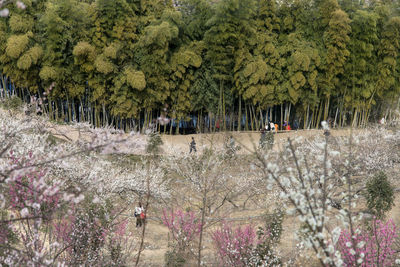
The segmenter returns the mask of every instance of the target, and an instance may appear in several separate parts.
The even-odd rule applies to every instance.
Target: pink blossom
[[[254,250],[260,242],[257,238],[256,231],[251,225],[247,225],[243,227],[234,228],[229,224],[225,223],[222,228],[217,230],[212,234],[212,238],[217,251],[219,257],[223,266],[248,266],[249,262],[254,255]]]
[[[371,232],[360,229],[356,232],[352,238],[350,233],[343,229],[338,241],[337,248],[340,252],[346,266],[359,266],[363,267],[386,266],[392,266],[394,261],[394,255],[395,251],[392,247],[396,237],[396,227],[392,220],[385,223],[379,220],[374,219],[371,223]]]
[[[182,250],[186,250],[194,239],[197,238],[201,230],[201,224],[199,218],[197,218],[194,212],[183,212],[181,209],[168,211],[164,208],[162,220],[164,225],[168,227],[172,237],[177,243],[178,247]]]

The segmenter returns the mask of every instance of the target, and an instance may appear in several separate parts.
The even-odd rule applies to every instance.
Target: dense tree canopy
[[[146,125],[161,115],[172,119],[169,125],[175,127],[179,121],[195,121],[198,130],[232,129],[257,129],[269,119],[279,123],[297,121],[302,127],[318,127],[320,121],[330,119],[336,125],[362,126],[383,116],[390,116],[390,110],[399,105],[400,91],[400,1],[309,0],[156,0],[43,0],[31,1],[25,0],[25,10],[10,6],[9,17],[0,18],[0,51],[1,91],[14,92],[27,99],[30,94],[45,99],[44,108],[53,119],[88,121],[98,126],[111,124],[121,128]]]

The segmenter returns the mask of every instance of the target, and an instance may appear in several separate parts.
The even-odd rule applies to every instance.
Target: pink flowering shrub
[[[52,215],[60,206],[60,201],[61,195],[58,183],[52,184],[46,181],[45,172],[41,170],[34,169],[23,175],[15,177],[12,182],[9,183],[9,202],[11,210],[21,212],[21,217],[39,217],[43,219],[49,219],[48,217]]]
[[[4,210],[7,217],[2,217],[2,227],[0,227],[0,233],[2,244],[7,244],[1,251],[4,256],[0,258],[0,262],[10,265],[18,265],[22,264],[35,265],[49,265],[54,262],[54,258],[60,251],[64,250],[65,242],[54,242],[55,235],[57,228],[54,232],[50,230],[53,225],[53,221],[62,222],[68,217],[68,212],[65,213],[64,207],[73,207],[75,203],[78,203],[80,198],[70,193],[70,198],[65,198],[61,190],[62,184],[56,179],[52,180],[46,173],[46,169],[37,167],[32,153],[18,157],[11,151],[9,154],[9,165],[13,167],[15,171],[8,177],[3,195],[5,200],[5,205]],[[23,249],[16,250],[14,247],[20,244],[23,244]]]
[[[164,225],[168,228],[172,238],[175,242],[178,251],[183,252],[191,248],[192,243],[198,236],[200,232],[201,228],[201,224],[199,218],[197,218],[194,212],[183,212],[181,209],[168,211],[164,208],[162,220]]]
[[[257,246],[260,242],[257,238],[256,231],[251,225],[247,225],[243,227],[234,228],[229,224],[224,224],[221,228],[217,230],[212,234],[212,238],[215,246],[217,250],[217,253],[221,261],[221,266],[249,266],[251,262],[255,257],[254,253]]]
[[[19,170],[10,175],[2,193],[5,198],[3,211],[1,209],[0,239],[1,243],[6,245],[0,248],[0,265],[23,266],[42,266],[64,264],[71,266],[90,264],[101,266],[123,266],[126,261],[126,251],[131,249],[130,240],[131,236],[127,234],[127,220],[118,221],[118,216],[121,212],[116,210],[110,201],[100,204],[79,193],[80,189],[72,184],[65,185],[58,179],[47,173],[45,168],[36,167],[35,158],[29,153],[27,157],[17,157],[10,153],[10,165]],[[17,251],[16,247],[20,247]]]
[[[337,248],[340,252],[343,260],[346,266],[360,266],[364,267],[383,266],[393,266],[395,250],[392,247],[396,237],[396,227],[392,220],[390,220],[385,223],[379,220],[374,219],[371,223],[371,227],[370,231],[358,229],[352,238],[350,233],[346,230],[342,231],[337,244]]]

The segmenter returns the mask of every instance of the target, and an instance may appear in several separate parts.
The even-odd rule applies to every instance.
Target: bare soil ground
[[[236,142],[236,144],[241,146],[243,148],[236,153],[241,154],[249,154],[253,152],[255,148],[257,148],[260,137],[260,132],[220,132],[222,133],[206,134],[182,135],[162,135],[163,145],[162,147],[165,154],[180,152],[187,153],[189,152],[189,146],[192,137],[194,137],[197,145],[197,149],[200,153],[204,149],[211,146],[218,149],[222,149],[230,136],[232,136]],[[286,143],[288,138],[292,139],[300,136],[306,138],[323,134],[323,130],[299,130],[297,131],[291,131],[275,133],[275,140],[273,149],[277,151],[281,149],[284,143]],[[351,129],[335,129],[330,132],[334,136],[346,136],[350,135]]]

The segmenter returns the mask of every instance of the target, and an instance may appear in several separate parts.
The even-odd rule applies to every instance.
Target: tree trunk
[[[329,95],[325,101],[325,105],[324,112],[323,120],[325,120],[326,121],[328,117],[329,113],[330,100],[330,96]]]
[[[239,95],[239,103],[238,118],[238,126],[237,130],[240,132],[241,130],[241,126],[242,114],[241,101],[242,103],[241,99],[241,95]]]
[[[80,108],[80,122],[84,122],[85,118],[84,117],[84,111],[83,106],[82,97],[80,97],[80,104],[79,102]]]
[[[109,117],[110,117],[108,114],[107,109],[106,111],[105,107],[103,107],[104,104],[102,104],[102,115],[101,117],[102,123],[102,127],[108,127],[110,123],[109,121]]]
[[[205,216],[207,200],[206,191],[203,194],[202,206],[201,219],[200,230],[199,237],[198,256],[197,266],[200,267],[201,265],[201,256],[202,248],[203,242],[202,244],[203,239],[203,235],[205,220]]]
[[[222,109],[223,121],[222,119],[223,124],[223,128],[221,126],[220,124],[220,129],[223,129],[225,132],[226,130],[226,114],[225,99],[225,95],[223,91],[222,94]]]
[[[276,117],[274,120],[274,107],[273,105],[270,109],[270,117],[269,117],[272,122],[276,123]]]
[[[197,121],[196,128],[196,132],[201,133],[201,129],[200,127],[201,119],[200,121],[201,115],[201,114],[199,111],[197,114]]]
[[[252,112],[254,119],[253,118],[254,125],[254,129],[257,130],[259,126],[259,121],[257,117],[257,114],[255,106],[252,104],[251,106]]]
[[[176,134],[179,135],[180,124],[180,120],[177,120]]]
[[[247,105],[245,102],[245,131],[246,131],[250,130],[248,128],[248,116]]]
[[[358,108],[355,108],[355,110],[353,116],[352,127],[355,127],[357,119],[358,112]]]
[[[333,125],[333,128],[336,128],[338,114],[339,108],[338,106],[336,109],[335,117]]]
[[[304,116],[304,124],[303,128],[306,129],[308,129],[309,113],[309,104],[307,104],[307,108]]]
[[[260,121],[261,123],[261,127],[264,127],[265,123],[266,124],[263,117],[263,113],[261,109],[260,110],[260,119],[261,117]],[[267,115],[268,117],[268,114]]]
[[[146,183],[147,188],[146,197],[145,211],[146,217],[144,223],[142,224],[143,226],[140,240],[140,244],[137,257],[136,259],[135,266],[136,267],[139,265],[140,258],[141,254],[144,249],[144,244],[146,229],[147,221],[147,217],[148,211],[150,204],[151,191],[150,190],[150,176],[147,176]],[[148,169],[150,166],[151,165],[148,165]]]
[[[4,77],[5,76],[1,75],[1,79],[0,90],[0,96],[1,98],[5,98],[4,82]]]
[[[148,114],[147,109],[145,109],[144,114],[144,119],[143,128],[143,132],[144,134],[147,128],[147,126]]]
[[[207,131],[212,132],[212,125],[211,112],[208,112],[208,121],[209,119],[208,123],[209,125],[208,126],[209,130]]]
[[[25,89],[24,87],[22,88],[21,89],[21,95],[23,103],[25,104],[26,100],[25,99],[25,91],[24,93]]]
[[[234,129],[234,118],[235,110],[235,106],[234,104],[230,113],[230,131],[233,131]]]
[[[253,116],[252,111],[250,105],[247,106],[249,106],[248,111],[249,109],[249,114],[251,126],[251,131],[254,131],[253,126],[254,125],[253,122]]]
[[[320,124],[321,118],[322,117],[323,105],[322,100],[319,106],[318,114],[315,126],[315,127],[317,130]]]

